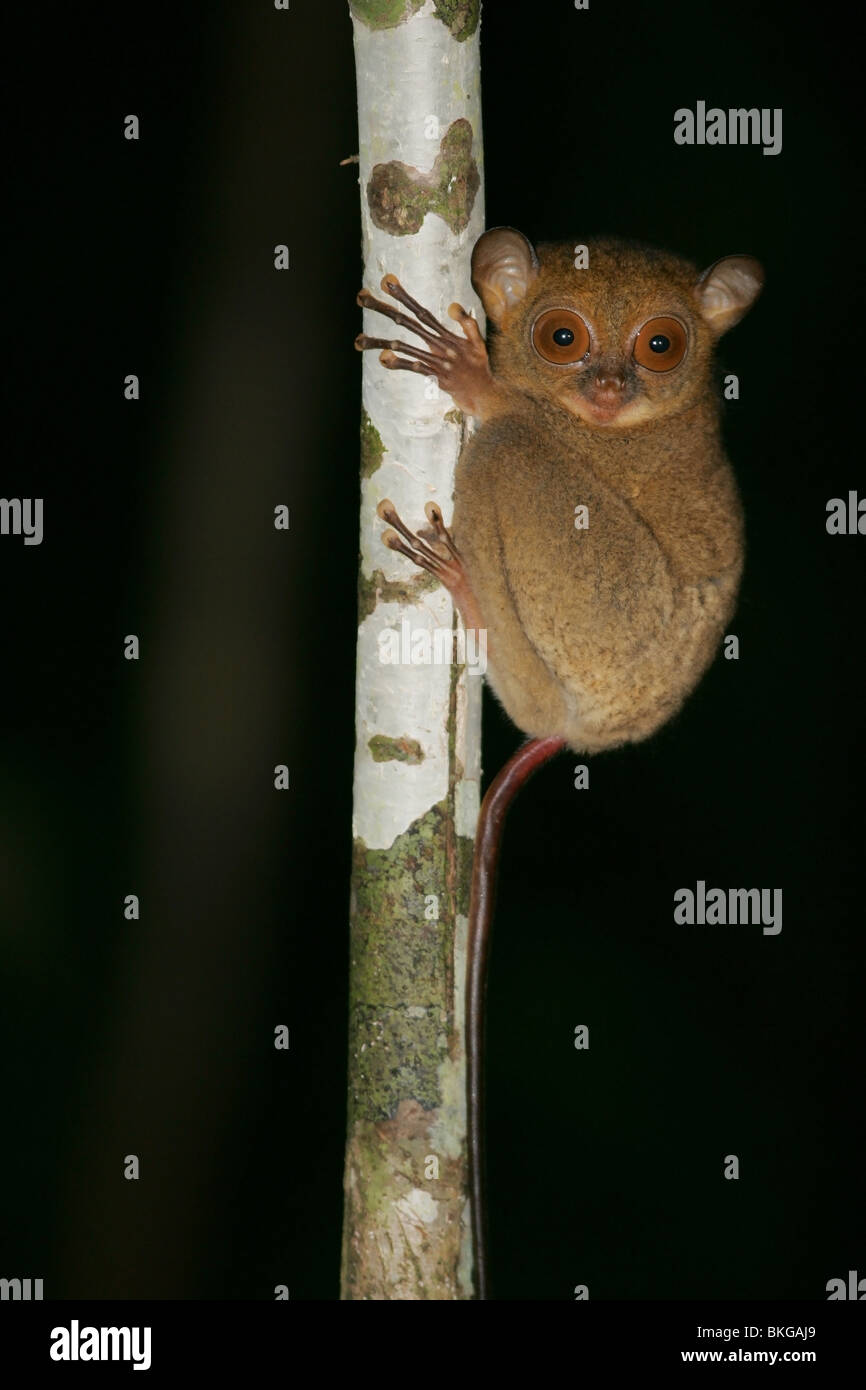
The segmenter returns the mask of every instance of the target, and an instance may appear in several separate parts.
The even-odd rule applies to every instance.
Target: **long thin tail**
[[[466,1027],[467,1065],[467,1113],[469,1172],[473,1250],[477,1296],[481,1301],[488,1298],[486,1246],[486,1214],[484,1200],[483,1090],[482,1060],[484,1036],[484,1002],[490,932],[495,898],[496,875],[503,822],[513,798],[533,772],[566,746],[561,736],[532,740],[519,749],[503,767],[489,787],[481,806],[476,836],[471,887],[467,947]]]

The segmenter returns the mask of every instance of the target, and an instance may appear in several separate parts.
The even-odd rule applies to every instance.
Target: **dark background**
[[[44,1278],[46,1298],[272,1298],[276,1282],[302,1300],[338,1297],[344,1110],[358,490],[360,220],[356,166],[338,163],[357,149],[351,26],[345,4],[294,0],[288,16],[261,4],[40,7],[12,47],[8,167],[12,188],[4,495],[45,497],[45,542],[37,548],[3,537],[0,835],[4,1127],[0,1275]],[[823,1298],[826,1280],[866,1269],[863,1193],[862,637],[864,538],[826,535],[826,500],[866,486],[858,428],[862,357],[861,134],[855,49],[829,11],[786,4],[560,3],[485,6],[482,41],[487,218],[542,240],[607,232],[647,239],[706,264],[734,251],[756,254],[767,268],[766,293],[723,348],[742,395],[726,412],[726,434],[746,505],[749,558],[737,618],[740,661],[717,661],[679,718],[648,743],[591,760],[591,791],[573,791],[569,758],[557,759],[526,790],[509,823],[490,987],[489,1120],[492,1273],[499,1298],[566,1299],[579,1281],[598,1299]],[[783,888],[783,932],[674,925],[673,892],[702,878],[710,885]],[[707,104],[784,108],[783,153],[674,145],[673,111]],[[486,706],[484,765],[491,775],[521,740],[491,700]],[[290,244],[292,272],[273,273],[272,246]],[[272,531],[275,503],[291,505],[290,534]],[[272,791],[275,763],[291,766],[291,793]],[[127,372],[141,375],[142,401],[121,399]],[[291,1052],[274,1053],[273,1027],[291,1026]],[[142,1181],[122,1180],[125,1154],[140,1155]],[[121,138],[127,112],[143,120],[138,144]],[[142,660],[122,660],[125,634],[141,636]],[[125,922],[121,902],[139,892],[142,920]],[[727,1153],[740,1155],[741,1181],[722,1180]],[[591,1051],[573,1051],[576,1024],[590,1025]]]

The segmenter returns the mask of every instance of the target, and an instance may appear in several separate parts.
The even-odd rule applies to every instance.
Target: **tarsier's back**
[[[735,603],[743,557],[742,516],[736,485],[719,439],[719,407],[710,379],[712,342],[746,307],[761,285],[757,264],[739,257],[720,263],[720,284],[674,257],[617,241],[589,242],[586,269],[574,267],[574,243],[539,248],[537,261],[520,235],[504,228],[481,240],[475,260],[476,282],[496,330],[489,345],[494,378],[509,388],[509,407],[491,414],[465,448],[457,469],[453,532],[488,631],[488,677],[509,714],[523,731],[540,737],[558,733],[576,750],[590,752],[648,736],[675,712],[713,658]]]

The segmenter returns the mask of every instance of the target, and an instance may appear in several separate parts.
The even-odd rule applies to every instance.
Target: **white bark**
[[[434,16],[431,0],[422,12],[404,24],[374,33],[355,20],[364,285],[383,299],[379,286],[383,274],[393,272],[409,292],[450,327],[446,308],[455,299],[484,318],[468,276],[471,248],[483,230],[483,196],[479,190],[467,228],[456,235],[439,215],[428,213],[417,235],[396,236],[373,225],[365,195],[373,165],[397,160],[427,172],[438,154],[442,134],[458,117],[470,120],[474,134],[472,152],[481,172],[479,36],[459,44]],[[444,666],[390,667],[379,662],[378,634],[408,616],[414,629],[451,625],[452,603],[442,587],[414,606],[383,602],[361,625],[358,642],[357,721],[353,832],[371,847],[388,847],[399,832],[446,794],[448,773],[449,669]],[[367,576],[379,568],[389,580],[406,581],[416,574],[409,561],[382,546],[384,525],[375,513],[378,502],[388,496],[409,526],[425,524],[423,504],[437,500],[449,522],[454,470],[461,443],[461,426],[443,419],[454,406],[430,378],[382,368],[374,351],[363,354],[362,401],[387,450],[382,466],[362,484],[361,565]],[[467,771],[460,790],[458,833],[473,835],[478,801],[479,727],[478,678],[468,681],[474,706],[470,721],[460,720],[457,754]],[[378,733],[395,734],[399,729],[420,740],[426,757],[422,766],[372,761],[368,739]],[[364,331],[374,336],[405,338],[406,333],[376,313],[364,312]],[[465,706],[467,677],[459,683],[461,707]]]
[[[363,406],[385,447],[380,466],[361,481],[361,589],[377,598],[360,622],[357,655],[352,982],[343,1298],[442,1299],[471,1297],[470,1246],[466,1194],[463,1008],[468,860],[462,849],[474,834],[480,783],[480,676],[459,671],[452,717],[452,668],[447,664],[382,664],[379,635],[408,619],[413,633],[453,628],[451,597],[405,558],[385,548],[376,507],[387,496],[411,528],[425,524],[424,504],[434,499],[450,521],[454,471],[466,425],[431,378],[383,368],[375,350],[363,353]],[[427,182],[457,120],[471,124],[473,142],[467,157],[482,178],[478,33],[458,41],[428,1],[415,15],[388,28],[367,27],[362,0],[353,6],[359,113],[359,158],[365,287],[382,299],[381,276],[393,272],[412,296],[453,329],[446,310],[454,299],[482,315],[470,283],[470,250],[483,229],[483,186],[463,204],[469,220],[461,227],[460,174],[450,179],[456,203],[445,205]],[[411,168],[408,204],[425,212],[417,230],[401,235],[399,216],[375,226],[368,192],[374,169],[396,161]],[[370,744],[373,739],[417,742],[421,757],[375,759]],[[412,341],[410,333],[378,314],[364,312],[364,333]],[[428,928],[424,902],[431,891],[440,899],[439,921]],[[434,1180],[428,1173],[430,1155],[440,1167]]]

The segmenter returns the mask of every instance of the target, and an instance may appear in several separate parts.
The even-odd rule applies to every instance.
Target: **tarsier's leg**
[[[385,368],[408,370],[436,378],[440,388],[448,393],[461,410],[480,419],[489,418],[505,400],[491,373],[485,344],[476,320],[459,304],[451,303],[448,315],[461,324],[463,337],[453,333],[405,291],[397,278],[389,274],[380,282],[384,291],[412,312],[407,314],[362,289],[356,299],[362,307],[382,314],[419,337],[427,347],[416,346],[397,339],[386,339],[359,334],[354,343],[359,350],[382,349],[379,361]]]
[[[482,630],[485,626],[481,611],[459,553],[443,520],[442,514],[436,503],[428,502],[424,508],[430,526],[413,533],[403,522],[391,501],[385,498],[377,507],[377,514],[394,529],[384,532],[382,539],[389,548],[399,552],[436,577],[450,593],[467,629]]]

